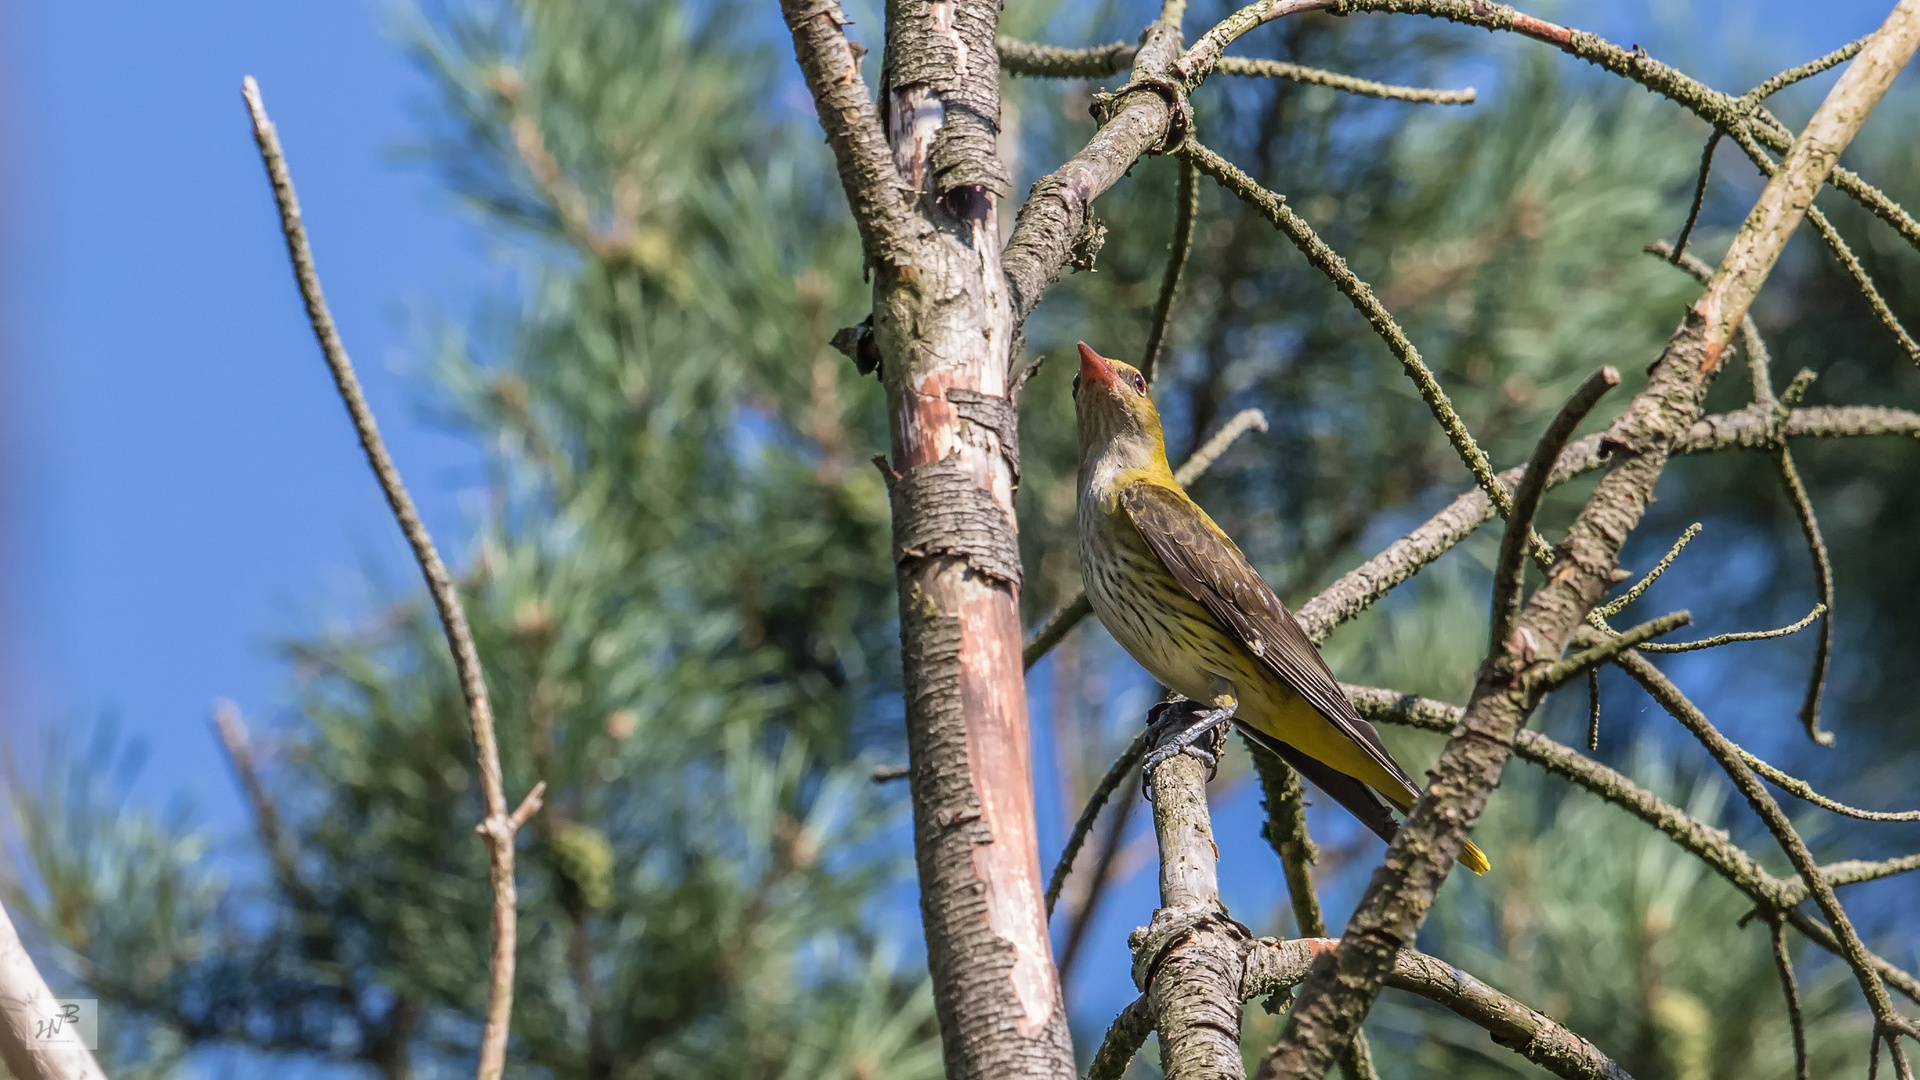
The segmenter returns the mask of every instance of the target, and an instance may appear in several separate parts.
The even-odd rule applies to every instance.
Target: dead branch
[[[65,1017],[55,997],[29,955],[4,907],[0,907],[0,1057],[10,1075],[21,1080],[106,1080],[94,1054],[84,1044],[75,1032],[64,1032]],[[57,1032],[67,1037],[54,1038]]]
[[[1847,913],[1804,842],[1772,795],[1768,793],[1736,744],[1719,731],[1681,691],[1645,658],[1630,652],[1616,660],[1654,699],[1699,740],[1737,787],[1787,855],[1825,919],[1840,941],[1842,956],[1853,971],[1883,1031],[1905,1031],[1907,1022],[1895,1011],[1891,999]],[[1896,1064],[1906,1076],[1905,1053],[1897,1041],[1889,1040]],[[1920,10],[1916,10],[1915,29],[1920,32]]]
[[[1495,572],[1492,607],[1490,651],[1499,648],[1519,617],[1527,557],[1531,551],[1534,519],[1563,449],[1580,423],[1606,393],[1621,382],[1618,369],[1606,365],[1583,382],[1564,405],[1542,435],[1512,497]]]
[[[1205,792],[1206,768],[1192,756],[1176,754],[1158,765],[1152,776],[1155,833],[1159,845],[1161,906],[1149,926],[1133,933],[1135,983],[1145,991],[1160,1039],[1162,1074],[1171,1080],[1237,1080],[1246,1076],[1239,1041],[1246,929],[1233,921],[1219,900],[1216,867],[1219,851],[1213,840]]]
[[[492,709],[473,638],[459,596],[386,448],[324,298],[285,157],[254,80],[249,76],[242,87],[255,138],[270,180],[290,258],[311,325],[374,475],[421,569],[448,642],[467,708],[487,815],[477,828],[488,844],[493,907],[488,996],[477,1073],[480,1080],[496,1080],[503,1072],[512,1011],[517,919],[514,871],[514,839],[519,826],[539,808],[545,783],[536,784],[516,810],[508,811]]]
[[[1515,737],[1514,754],[1624,810],[1663,834],[1754,901],[1760,910],[1782,912],[1789,923],[1825,950],[1841,956],[1842,946],[1827,928],[1799,911],[1796,905],[1810,894],[1803,880],[1775,878],[1722,830],[1700,821],[1621,774],[1536,731],[1522,730]],[[1342,684],[1343,691],[1363,716],[1373,722],[1397,724],[1445,734],[1459,727],[1465,712],[1461,707],[1389,690]],[[1830,885],[1864,882],[1920,869],[1920,855],[1877,863],[1850,861],[1831,864],[1821,870]],[[1872,953],[1867,954],[1875,971],[1903,994],[1920,1004],[1920,979]]]
[[[1174,235],[1148,338],[1139,368],[1149,383],[1155,378],[1159,358],[1168,337],[1173,305],[1183,271],[1191,250],[1198,209],[1198,191],[1197,174],[1189,161],[1181,160],[1179,171]]]
[[[1488,1031],[1493,1039],[1566,1080],[1632,1080],[1628,1074],[1592,1044],[1554,1020],[1436,958],[1408,949],[1398,950],[1386,985],[1426,998]],[[1262,938],[1244,943],[1241,1000],[1281,993],[1303,981],[1339,944],[1339,939],[1305,938],[1286,940]],[[1117,1080],[1150,1031],[1144,996],[1126,1008],[1111,1026],[1096,1055],[1087,1080]]]

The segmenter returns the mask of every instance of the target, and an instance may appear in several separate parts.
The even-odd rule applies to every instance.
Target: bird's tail
[[[1464,842],[1460,857],[1460,862],[1477,875],[1482,875],[1488,872],[1492,866],[1483,851],[1476,846],[1471,840]]]

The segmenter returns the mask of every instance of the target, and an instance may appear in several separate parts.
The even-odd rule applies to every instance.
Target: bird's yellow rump
[[[1185,492],[1168,465],[1161,422],[1142,375],[1129,365],[1102,357],[1082,342],[1075,394],[1081,461],[1078,482],[1078,532],[1084,585],[1093,610],[1119,643],[1165,686],[1197,702],[1232,711],[1233,720],[1264,747],[1279,755],[1384,839],[1391,839],[1398,826],[1375,792],[1404,813],[1420,796],[1420,789],[1385,749],[1375,729],[1354,710],[1303,629],[1233,542]],[[1467,841],[1460,860],[1477,874],[1491,868],[1484,854]]]

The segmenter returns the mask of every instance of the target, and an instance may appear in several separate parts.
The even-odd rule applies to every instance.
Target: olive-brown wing
[[[1374,727],[1357,713],[1305,632],[1236,545],[1182,492],[1155,484],[1135,483],[1123,490],[1120,501],[1143,538],[1182,587],[1236,635],[1247,650],[1391,774],[1417,793],[1418,787],[1387,751]]]

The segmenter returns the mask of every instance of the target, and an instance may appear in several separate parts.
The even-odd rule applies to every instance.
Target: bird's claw
[[[1142,762],[1144,795],[1151,802],[1154,797],[1152,778],[1156,768],[1170,758],[1183,753],[1193,757],[1206,767],[1209,782],[1215,777],[1220,753],[1223,749],[1227,722],[1233,719],[1234,706],[1210,709],[1190,701],[1161,702],[1149,710],[1148,723],[1151,745]]]

